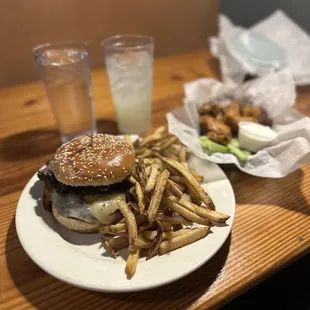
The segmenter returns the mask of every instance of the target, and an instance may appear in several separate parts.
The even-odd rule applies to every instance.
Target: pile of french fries
[[[125,200],[118,203],[120,213],[116,221],[109,225],[102,225],[100,228],[103,244],[106,250],[115,258],[120,250],[128,247],[129,251],[125,271],[130,279],[135,273],[139,258],[143,256],[148,260],[157,255],[162,255],[187,245],[205,237],[209,232],[212,222],[222,223],[229,219],[228,215],[216,211],[213,203],[210,197],[201,186],[203,177],[188,167],[187,162],[188,154],[186,148],[177,137],[167,132],[166,126],[162,126],[156,129],[154,133],[134,143],[136,155],[136,162],[129,180],[132,186]],[[130,137],[125,136],[126,141],[131,142]]]

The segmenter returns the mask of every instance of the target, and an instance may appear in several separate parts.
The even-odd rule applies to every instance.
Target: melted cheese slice
[[[113,213],[117,210],[118,210],[117,202],[122,201],[120,200],[125,201],[125,194],[116,193],[112,194],[98,195],[86,196],[85,199],[87,202],[89,198],[91,199],[89,203],[90,207],[90,214],[100,222],[100,223],[105,224],[110,224],[115,219],[115,215]]]

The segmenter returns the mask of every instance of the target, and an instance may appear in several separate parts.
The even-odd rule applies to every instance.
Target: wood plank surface
[[[0,78],[0,87],[27,82],[39,79],[39,73],[31,53],[34,46],[48,42],[64,42],[68,41],[85,42],[89,44],[92,68],[101,68],[104,64],[103,53],[100,47],[100,42],[110,36],[117,34],[141,34],[152,36],[156,41],[155,55],[164,56],[206,48],[208,44],[208,37],[216,35],[218,30],[219,0],[206,1],[202,0],[189,1],[185,0],[172,0],[163,2],[155,0],[118,0],[114,1],[106,0],[93,0],[89,1],[79,0],[46,0],[42,1],[28,0],[26,7],[23,1],[9,0],[2,0],[0,14],[1,25],[0,32],[0,39],[3,47],[0,59],[0,67],[2,71]]]
[[[50,108],[46,99],[42,85],[38,82],[0,90],[0,261],[0,309],[186,309],[213,309],[219,307],[303,255],[310,251],[310,166],[305,167],[282,179],[271,179],[259,178],[247,175],[230,166],[224,168],[234,188],[237,204],[237,213],[231,236],[220,250],[210,261],[195,272],[185,278],[161,288],[139,293],[119,294],[96,293],[82,290],[60,282],[44,272],[31,261],[22,248],[17,237],[14,220],[16,206],[20,193],[29,179],[46,160],[52,157],[60,142]],[[193,53],[156,59],[155,64],[153,107],[153,127],[165,123],[165,113],[182,105],[183,83],[202,76],[220,77],[216,61],[211,58],[208,52],[203,51]],[[113,107],[105,70],[93,72],[94,99],[99,131],[110,133],[117,133]],[[310,88],[306,87],[298,90],[297,109],[310,116]]]

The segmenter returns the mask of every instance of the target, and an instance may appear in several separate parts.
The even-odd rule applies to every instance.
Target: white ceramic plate
[[[16,213],[16,227],[19,239],[23,247],[32,260],[40,267],[48,273],[62,281],[81,288],[97,291],[124,292],[144,290],[164,285],[185,276],[198,268],[212,257],[221,247],[230,233],[235,214],[235,197],[230,183],[221,169],[216,164],[202,160],[193,155],[190,160],[190,166],[206,177],[204,187],[212,198],[218,211],[226,213],[231,216],[226,225],[212,227],[212,232],[202,240],[162,256],[158,256],[148,261],[141,259],[138,265],[136,273],[132,279],[128,280],[124,272],[127,249],[115,260],[109,256],[101,246],[99,234],[81,234],[72,232],[62,227],[55,222],[51,214],[43,209],[41,200],[43,188],[43,184],[38,179],[35,174],[26,186],[19,200]]]

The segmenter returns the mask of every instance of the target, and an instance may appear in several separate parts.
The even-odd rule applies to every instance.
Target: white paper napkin
[[[169,126],[169,131],[174,134],[195,154],[199,157],[216,163],[225,164],[235,164],[241,170],[250,174],[262,177],[278,178],[286,175],[296,170],[310,162],[310,119],[292,108],[295,102],[296,95],[294,82],[289,68],[276,73],[271,73],[261,78],[248,82],[237,88],[230,87],[216,80],[207,78],[199,79],[189,83],[185,84],[185,92],[184,107],[167,114],[167,118]],[[239,161],[233,154],[211,153],[206,152],[200,145],[199,134],[199,116],[197,111],[198,107],[207,102],[219,100],[223,101],[223,98],[233,98],[246,100],[257,106],[262,106],[273,120],[273,127],[278,133],[278,137],[270,147],[264,149],[249,157],[248,161],[244,162]],[[227,105],[230,100],[226,100]]]
[[[300,85],[305,85],[310,84],[310,36],[292,20],[281,10],[277,10],[268,17],[252,27],[250,29],[277,43],[286,53],[288,66],[291,70],[295,84]],[[210,38],[211,51],[214,57],[219,58],[220,62],[222,77],[224,83],[230,86],[242,85],[246,73],[255,74],[260,76],[269,73],[266,69],[250,62],[241,57],[237,57],[230,52],[227,43],[236,32],[244,28],[235,26],[226,16],[222,15],[219,18],[219,25],[220,31],[219,36]]]

